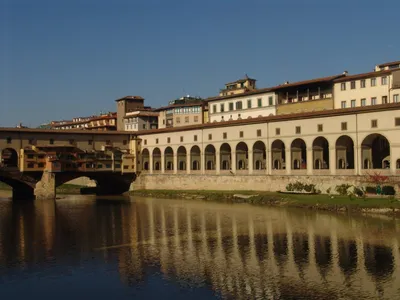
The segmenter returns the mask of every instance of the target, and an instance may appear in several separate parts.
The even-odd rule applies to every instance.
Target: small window
[[[244,134],[243,131],[240,131],[239,135],[241,139],[242,137],[243,139]]]
[[[322,132],[323,130],[323,124],[318,124],[317,128],[318,126],[318,132]]]
[[[106,145],[109,146],[111,145],[111,140],[106,140]]]
[[[28,163],[27,166],[29,168],[34,168],[34,163]]]
[[[400,126],[400,118],[395,118],[395,126]]]
[[[129,169],[129,166],[128,165],[124,165],[123,169],[126,169],[124,170]]]
[[[351,107],[356,107],[356,100],[351,100]]]
[[[194,141],[197,141],[197,135],[194,135]]]
[[[74,139],[70,139],[69,142],[70,145],[72,145],[76,142],[75,141]]]
[[[371,105],[376,105],[377,103],[377,98],[376,97],[372,97],[371,100]]]
[[[171,140],[170,137],[167,137],[167,143],[170,143]]]
[[[115,164],[115,168],[121,168],[121,164]]]
[[[98,164],[97,167],[99,169],[101,169],[103,167],[102,164]]]
[[[180,142],[183,142],[184,140],[183,136],[180,137]]]
[[[33,159],[34,157],[34,155],[32,154],[28,154],[27,157],[29,159]]]
[[[257,103],[258,107],[262,107],[262,98],[258,98],[257,101]]]
[[[179,124],[180,124],[180,117],[177,117],[176,119],[176,123]]]
[[[295,130],[296,134],[301,134],[301,127],[300,126],[296,126]]]
[[[378,126],[378,121],[376,120],[371,120],[371,128],[377,128]]]
[[[88,145],[92,145],[93,144],[93,140],[88,140]]]
[[[211,140],[212,140],[212,134],[208,134],[208,139]]]
[[[29,144],[31,145],[35,145],[35,139],[29,139]]]
[[[247,108],[250,108],[248,109],[252,108],[252,103],[251,99],[248,99],[247,102]]]
[[[342,83],[341,84],[341,90],[344,91],[346,90],[346,83],[344,82]]]
[[[198,123],[197,122],[199,121],[199,117],[198,116],[194,116],[194,122]]]
[[[220,112],[224,112],[224,104],[220,104]]]
[[[123,140],[123,145],[127,145],[127,140]]]
[[[12,138],[10,137],[8,137],[6,138],[7,144],[11,144],[12,142]]]
[[[272,106],[273,104],[273,96],[269,96],[268,100],[269,106]]]
[[[387,85],[387,76],[385,76],[381,78],[381,84],[383,85]]]
[[[111,164],[106,164],[105,167],[107,168],[111,168]]]
[[[364,98],[362,99],[361,100],[361,106],[366,106],[366,99]]]
[[[223,134],[223,139],[227,139],[227,133],[225,131]]]
[[[157,137],[156,139],[156,144],[160,143],[159,142],[159,139]]]
[[[41,168],[45,167],[44,166],[44,163],[38,163],[38,167]]]
[[[280,135],[280,128],[276,128],[275,133],[276,135]]]
[[[144,145],[147,145],[147,140],[145,138],[144,142]]]
[[[400,99],[399,96],[399,94],[394,94],[393,97],[393,103],[398,103]]]
[[[240,101],[236,102],[236,103],[235,107],[236,105],[236,110],[241,110],[242,108],[242,101]]]
[[[341,101],[341,108],[346,108],[346,101]]]
[[[217,111],[217,105],[213,105],[213,113],[216,113]]]
[[[356,82],[355,81],[351,81],[350,85],[351,87],[351,89],[355,89],[356,87]]]
[[[388,97],[386,96],[382,96],[382,104],[387,104],[388,102]]]
[[[366,86],[366,80],[364,79],[360,81],[360,86],[361,88],[365,88]]]
[[[234,110],[234,106],[233,103],[229,103],[228,106],[229,104],[229,111],[233,111]]]
[[[185,123],[189,123],[189,116],[186,116],[185,119]]]
[[[257,137],[261,137],[261,129],[258,129],[257,132]]]
[[[54,144],[54,139],[50,139],[49,142],[51,145]]]
[[[374,86],[376,86],[376,78],[371,78],[371,84],[372,88]]]
[[[341,130],[343,131],[347,130],[347,122],[342,122],[341,125]]]

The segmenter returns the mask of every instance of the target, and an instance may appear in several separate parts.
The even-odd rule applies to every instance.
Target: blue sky
[[[288,81],[294,81],[342,73],[345,69],[354,74],[371,71],[376,64],[400,59],[399,16],[400,0],[371,1],[367,0],[276,0],[272,1],[206,0],[130,0],[0,0],[0,126],[14,126],[20,122],[29,126],[36,126],[47,121],[97,114],[103,111],[115,111],[115,99],[127,95],[142,95],[146,104],[155,107],[165,105],[168,101],[187,94],[204,97],[215,96],[225,83],[241,78],[246,74],[258,80],[258,87],[268,87]]]

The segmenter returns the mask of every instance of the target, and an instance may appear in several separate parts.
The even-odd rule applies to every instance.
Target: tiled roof
[[[140,96],[127,96],[120,98],[115,100],[115,101],[128,100],[144,100],[144,98]]]
[[[384,63],[379,65],[377,66],[379,67],[384,67],[397,64],[400,64],[400,61],[395,61],[393,62]]]
[[[389,74],[395,70],[399,70],[397,69],[393,69],[391,70],[375,71],[371,72],[358,74],[346,76],[338,79],[334,80],[334,82],[343,82],[347,81],[360,79],[377,77],[382,75]]]
[[[205,100],[197,103],[191,103],[175,104],[162,107],[154,109],[153,111],[155,112],[169,109],[182,107],[186,107],[201,106],[202,106],[204,102],[205,104]]]
[[[317,78],[309,80],[301,81],[285,84],[280,85],[272,87],[270,89],[275,91],[276,90],[284,89],[290,87],[296,87],[298,86],[311,84],[318,83],[323,83],[330,82],[334,80],[342,77],[346,75],[343,74],[339,74],[341,75],[336,75],[325,77]]]

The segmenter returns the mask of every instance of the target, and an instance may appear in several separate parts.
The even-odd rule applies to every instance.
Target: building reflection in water
[[[373,298],[378,296],[389,299],[400,297],[399,232],[399,221],[370,219],[301,211],[289,211],[273,208],[262,208],[243,205],[227,205],[199,202],[145,199],[141,200],[104,202],[82,198],[75,200],[61,200],[54,203],[49,201],[20,204],[5,201],[0,204],[0,271],[2,275],[10,268],[27,269],[55,259],[70,265],[78,265],[96,252],[105,263],[117,264],[121,280],[125,285],[136,285],[145,282],[150,274],[156,272],[165,278],[189,287],[208,286],[224,297],[243,299],[256,298],[260,299],[300,297],[314,299]],[[374,234],[373,227],[380,228],[380,235]]]

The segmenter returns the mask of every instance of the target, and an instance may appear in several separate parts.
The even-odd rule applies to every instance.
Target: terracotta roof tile
[[[377,77],[382,75],[389,74],[394,71],[400,69],[394,69],[390,70],[376,71],[371,72],[358,74],[352,75],[350,75],[334,80],[334,82],[343,82],[347,81],[360,79]]]

